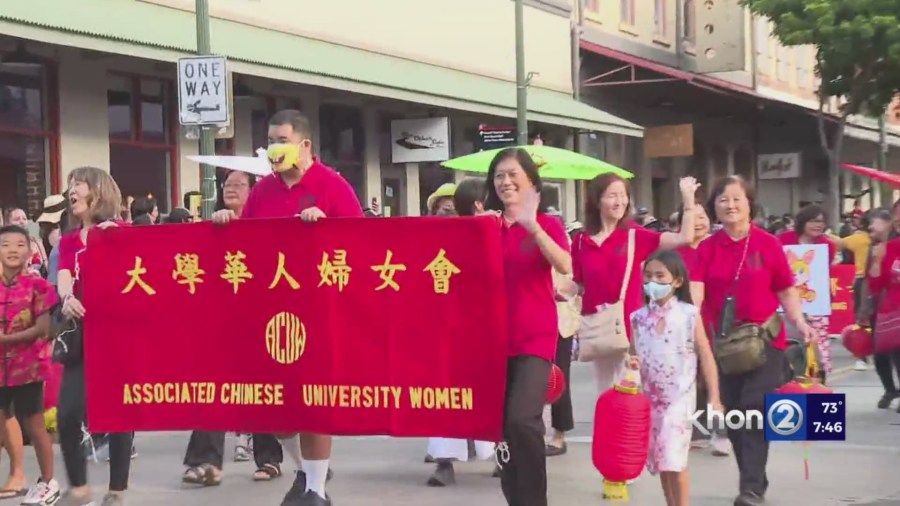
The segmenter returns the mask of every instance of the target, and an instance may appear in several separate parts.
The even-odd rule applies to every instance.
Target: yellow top
[[[853,253],[856,273],[856,277],[863,277],[865,274],[866,263],[871,242],[871,240],[868,233],[863,231],[857,231],[842,240],[844,247]]]

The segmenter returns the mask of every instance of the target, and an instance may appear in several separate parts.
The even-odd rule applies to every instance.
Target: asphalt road
[[[837,443],[773,443],[768,470],[771,482],[769,505],[832,505],[900,506],[900,413],[874,409],[882,390],[873,371],[852,372],[852,361],[835,341],[837,371],[832,378],[832,386],[848,395],[847,442]],[[498,480],[490,477],[492,462],[457,464],[457,486],[441,489],[427,488],[424,483],[433,468],[423,463],[425,440],[417,439],[369,438],[341,438],[336,441],[332,465],[337,475],[328,488],[336,506],[458,506],[504,506]],[[222,486],[202,489],[187,489],[180,483],[182,455],[189,435],[185,433],[154,433],[137,435],[138,458],[133,462],[131,486],[126,503],[136,506],[165,505],[170,506],[219,504],[226,505],[278,505],[290,483],[292,463],[285,463],[286,476],[269,483],[252,483],[253,463],[227,463]],[[590,461],[591,426],[596,393],[590,367],[578,363],[573,369],[576,428],[571,435],[568,454],[549,459],[550,505],[601,504],[601,479]],[[692,504],[700,506],[731,506],[737,487],[737,470],[732,458],[715,457],[703,450],[691,452]],[[631,488],[633,506],[657,506],[665,504],[657,480],[646,472]],[[98,500],[106,484],[106,464],[92,464],[89,473]],[[34,458],[29,447],[26,451],[28,476],[37,476]],[[804,480],[803,453],[809,454],[810,480]],[[227,458],[231,457],[234,439],[228,441]],[[64,476],[62,462],[58,461],[58,476]]]

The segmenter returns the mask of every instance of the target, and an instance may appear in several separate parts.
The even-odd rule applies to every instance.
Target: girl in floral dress
[[[697,307],[692,306],[686,265],[680,255],[671,251],[657,251],[645,263],[643,288],[648,304],[631,315],[633,332],[631,368],[640,369],[643,392],[650,398],[652,422],[648,469],[651,473],[659,475],[668,506],[687,506],[689,494],[688,456],[692,435],[691,415],[696,411],[696,385],[698,357],[702,374],[708,388],[710,405],[704,408],[719,412],[723,410],[719,397],[717,368]]]

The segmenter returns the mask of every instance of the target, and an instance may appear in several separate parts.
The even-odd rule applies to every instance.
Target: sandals
[[[281,476],[281,470],[279,465],[275,464],[265,464],[259,467],[254,473],[252,477],[254,481],[270,481]]]
[[[547,457],[559,456],[567,453],[567,443],[563,442],[560,447],[552,444],[546,444],[545,449],[545,453]]]
[[[27,495],[28,489],[26,488],[19,489],[4,489],[0,490],[0,500],[12,499],[13,498],[23,497]]]
[[[207,486],[217,486],[221,484],[222,478],[222,471],[209,464],[203,464],[203,465],[187,469],[183,475],[182,479],[183,483]]]

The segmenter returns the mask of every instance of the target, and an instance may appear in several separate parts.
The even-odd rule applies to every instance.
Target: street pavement
[[[852,372],[852,361],[837,341],[832,341],[836,356],[832,387],[847,394],[847,441],[838,443],[773,443],[768,468],[771,485],[768,498],[770,505],[826,506],[831,505],[900,506],[900,413],[874,408],[882,391],[874,371]],[[457,486],[439,489],[424,486],[433,467],[423,463],[426,443],[423,439],[337,438],[332,463],[335,476],[328,489],[336,506],[504,506],[498,479],[491,478],[492,462],[457,463]],[[252,483],[253,463],[226,463],[223,483],[218,487],[195,489],[185,487],[180,483],[182,457],[189,435],[185,433],[152,433],[137,435],[138,458],[133,461],[131,484],[126,503],[133,506],[168,505],[278,505],[290,484],[293,464],[285,462],[285,476],[268,483]],[[576,427],[571,435],[568,454],[548,460],[550,505],[601,504],[601,479],[591,462],[591,439],[594,404],[597,395],[590,366],[573,364],[573,387]],[[731,506],[737,488],[737,470],[732,458],[714,457],[704,450],[693,450],[690,460],[693,506]],[[646,472],[630,489],[633,506],[659,506],[665,504],[658,481]],[[108,477],[106,464],[92,464],[88,472],[98,500]],[[32,450],[26,447],[26,468],[31,478],[37,475]],[[809,453],[809,480],[804,479],[803,452]],[[57,458],[57,474],[64,483],[62,461]],[[229,439],[226,458],[231,458],[235,440]]]

